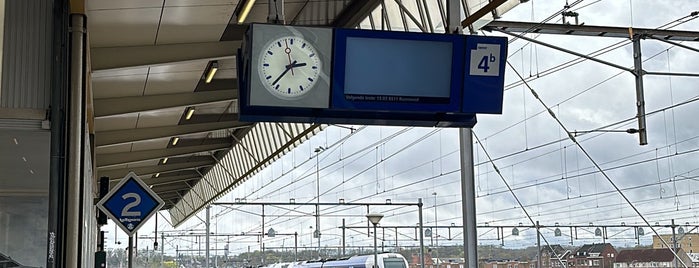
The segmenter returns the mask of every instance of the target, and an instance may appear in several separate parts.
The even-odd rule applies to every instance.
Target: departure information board
[[[248,30],[238,57],[238,78],[240,90],[240,121],[296,122],[313,123],[460,127],[472,127],[476,122],[476,113],[502,114],[505,60],[507,51],[507,39],[503,37],[492,37],[440,34],[304,27],[258,24],[252,24]]]

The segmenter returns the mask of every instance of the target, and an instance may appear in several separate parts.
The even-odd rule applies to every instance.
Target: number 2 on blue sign
[[[122,194],[122,199],[126,200],[131,198],[135,200],[131,202],[127,204],[126,204],[122,210],[121,215],[125,217],[140,217],[142,212],[138,211],[130,211],[130,209],[137,206],[141,203],[141,196],[135,193],[127,193],[123,195]]]
[[[490,68],[488,65],[489,65],[489,57],[484,55],[478,64],[477,68],[482,70],[487,73]]]

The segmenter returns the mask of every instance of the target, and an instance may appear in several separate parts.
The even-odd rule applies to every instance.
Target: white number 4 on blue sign
[[[476,49],[471,50],[469,74],[476,76],[499,76],[500,72],[499,68],[500,64],[500,44],[477,44]]]

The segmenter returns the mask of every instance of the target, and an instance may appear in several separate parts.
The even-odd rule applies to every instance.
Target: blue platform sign
[[[470,35],[466,37],[466,52],[465,65],[466,63],[463,91],[462,112],[467,113],[476,113],[501,114],[503,109],[504,77],[507,54],[507,46],[508,42],[507,38],[501,37],[490,37]]]
[[[135,173],[130,172],[97,204],[98,208],[111,218],[128,236],[132,236],[140,227],[164,205],[164,202],[142,181],[138,177]]]

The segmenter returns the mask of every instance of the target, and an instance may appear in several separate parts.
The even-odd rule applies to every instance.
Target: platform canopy
[[[268,0],[255,0],[247,16],[242,18],[247,0],[144,0],[132,1],[86,0],[87,11],[91,77],[89,93],[94,99],[90,112],[94,115],[95,148],[97,175],[110,177],[113,184],[132,170],[164,200],[173,225],[177,226],[209,204],[229,192],[276,159],[321,130],[321,125],[277,123],[246,123],[237,121],[238,88],[235,56],[248,23],[267,22],[269,11]],[[378,29],[406,31],[444,32],[446,1],[394,0],[285,0],[282,9],[286,24]],[[485,20],[494,18],[518,4],[519,0],[497,0],[499,8],[486,13]],[[486,5],[482,1],[461,0],[461,14],[471,14]],[[216,71],[208,82],[207,78],[214,67]]]

